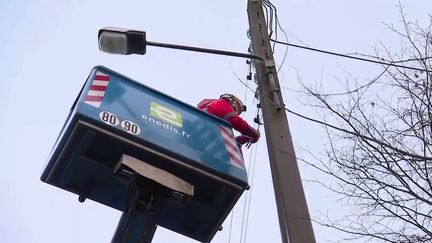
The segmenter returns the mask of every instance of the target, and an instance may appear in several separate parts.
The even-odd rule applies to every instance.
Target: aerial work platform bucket
[[[248,187],[247,176],[242,157],[238,149],[230,124],[223,120],[208,114],[182,102],[136,82],[120,74],[99,65],[93,69],[75,102],[49,157],[48,163],[41,177],[42,181],[79,195],[80,202],[89,199],[124,212],[113,242],[123,242],[119,239],[127,233],[135,232],[137,227],[144,227],[142,231],[135,234],[143,234],[145,228],[150,227],[147,233],[150,240],[157,225],[161,226],[202,242],[209,242],[213,237],[243,192]],[[126,224],[135,228],[126,232]],[[147,242],[130,240],[125,242]]]

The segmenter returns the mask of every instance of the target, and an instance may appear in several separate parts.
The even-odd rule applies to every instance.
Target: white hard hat
[[[245,107],[240,99],[235,96],[231,94],[225,93],[227,94],[223,94],[219,97],[222,99],[225,99],[229,101],[232,107],[239,116],[243,111],[247,110],[245,108]]]

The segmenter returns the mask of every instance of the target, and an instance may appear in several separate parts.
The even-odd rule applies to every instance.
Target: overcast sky
[[[223,0],[219,1],[144,1],[103,1],[1,0],[0,5],[0,108],[0,147],[1,157],[0,196],[0,242],[10,243],[33,242],[40,243],[109,242],[122,213],[89,200],[80,204],[76,195],[41,182],[39,178],[45,166],[48,156],[72,104],[92,67],[101,64],[193,106],[203,98],[216,97],[225,92],[231,92],[246,100],[249,110],[245,118],[252,122],[255,113],[253,93],[247,90],[237,77],[245,82],[248,69],[244,59],[209,55],[149,47],[145,56],[118,56],[101,53],[97,45],[97,32],[103,26],[116,26],[147,31],[148,40],[244,52],[248,50],[246,1]],[[394,49],[398,49],[399,39],[388,31],[383,23],[399,23],[400,15],[395,5],[397,1],[286,0],[272,2],[276,5],[280,24],[286,32],[290,42],[343,53],[358,52],[372,54],[380,41]],[[235,208],[232,223],[230,214],[224,224],[224,230],[216,235],[213,242],[240,242],[241,234],[247,231],[246,242],[280,242],[279,230],[264,135],[262,140],[244,153],[247,165],[255,160],[255,173],[248,176],[252,185],[250,213],[243,221],[244,197]],[[289,48],[279,75],[287,107],[314,117],[314,112],[301,105],[298,94],[289,89],[298,89],[297,71],[302,80],[311,84],[321,82],[327,90],[337,89],[336,77],[345,77],[349,73],[360,81],[372,78],[380,69],[375,65]],[[287,115],[296,147],[309,147],[318,153],[322,145],[323,135],[319,127],[306,121]],[[319,211],[335,212],[336,205],[332,197],[317,186],[304,184],[311,214],[316,216]],[[407,1],[402,1],[409,19],[425,22],[432,7],[432,0]],[[194,242],[194,241],[158,227],[153,242]],[[336,240],[338,234],[314,225],[317,242]],[[276,46],[276,61],[280,65],[286,50],[286,46]],[[313,171],[300,164],[303,179],[316,177]],[[287,41],[280,31],[277,39]],[[248,86],[256,88],[250,80]]]

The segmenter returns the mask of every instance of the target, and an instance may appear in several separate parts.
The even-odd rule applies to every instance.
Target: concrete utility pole
[[[248,6],[247,10],[248,14],[253,53],[254,55],[264,57],[266,62],[255,61],[256,73],[255,78],[258,82],[259,94],[263,115],[265,131],[274,187],[282,241],[285,243],[314,243],[315,239],[305,196],[297,163],[291,136],[287,120],[273,56],[271,49],[266,23],[261,0],[248,0]]]

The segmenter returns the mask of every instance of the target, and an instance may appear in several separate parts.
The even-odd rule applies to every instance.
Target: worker
[[[236,137],[236,141],[241,149],[241,145],[248,143],[255,143],[259,140],[260,135],[259,131],[250,126],[248,123],[239,116],[246,108],[243,104],[240,99],[235,96],[231,94],[222,94],[219,99],[204,99],[197,105],[199,109],[203,110],[211,114],[221,118],[230,122],[233,128],[242,134],[242,135]]]

